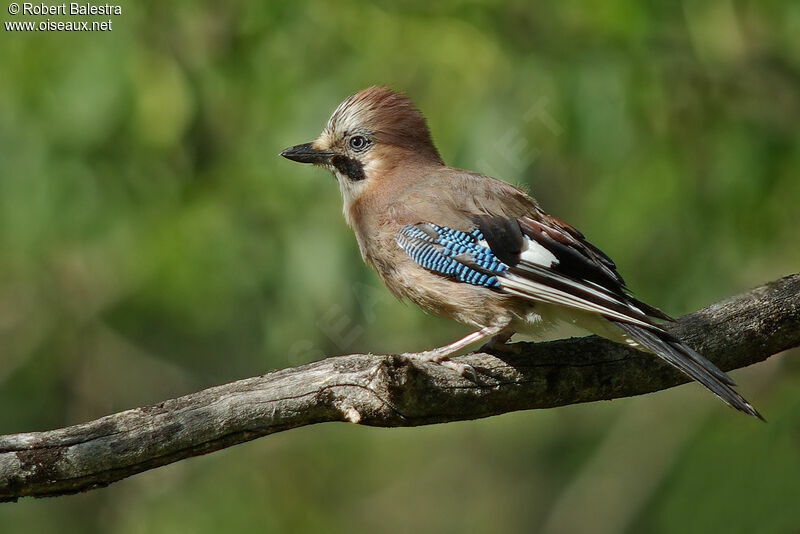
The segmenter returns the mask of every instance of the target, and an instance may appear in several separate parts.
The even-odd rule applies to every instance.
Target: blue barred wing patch
[[[468,233],[428,223],[409,225],[401,229],[396,240],[398,245],[412,260],[425,269],[454,279],[460,282],[491,288],[499,287],[497,275],[507,270],[508,266],[497,258],[488,247],[480,230],[476,229]]]

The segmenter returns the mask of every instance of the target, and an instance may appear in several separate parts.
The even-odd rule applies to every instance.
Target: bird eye
[[[350,147],[354,150],[363,150],[369,143],[366,137],[359,135],[357,135],[350,138],[349,143]]]

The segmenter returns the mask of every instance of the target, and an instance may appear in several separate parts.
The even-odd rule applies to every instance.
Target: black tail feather
[[[730,387],[736,384],[711,362],[673,336],[663,331],[656,331],[621,321],[610,320],[639,344],[711,391],[727,404],[751,416],[764,420],[757,410],[739,394]]]
[[[662,331],[655,334],[655,339],[668,345],[674,349],[679,355],[683,355],[689,358],[694,362],[707,371],[711,373],[722,382],[730,386],[735,386],[737,385],[733,379],[713,363],[677,338],[667,332]]]

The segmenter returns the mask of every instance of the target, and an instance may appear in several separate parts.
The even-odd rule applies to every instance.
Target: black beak
[[[323,164],[329,163],[333,155],[331,152],[319,151],[312,147],[312,143],[307,143],[294,146],[284,149],[279,155],[284,157],[290,160],[302,163]]]

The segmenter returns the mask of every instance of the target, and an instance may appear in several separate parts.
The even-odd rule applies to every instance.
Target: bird
[[[613,261],[572,226],[546,213],[528,193],[510,183],[481,174],[447,166],[436,148],[424,116],[405,94],[377,84],[356,92],[340,103],[315,141],[288,147],[279,154],[289,160],[327,168],[334,175],[342,196],[344,220],[353,230],[363,260],[372,267],[390,292],[401,299],[408,299],[429,313],[453,319],[474,328],[474,332],[447,345],[411,355],[425,361],[454,364],[448,357],[482,340],[491,348],[503,350],[515,332],[538,335],[559,322],[568,322],[603,337],[653,355],[700,383],[733,408],[763,420],[758,411],[733,388],[736,384],[725,372],[662,327],[660,321],[675,321],[669,315],[633,297]]]

